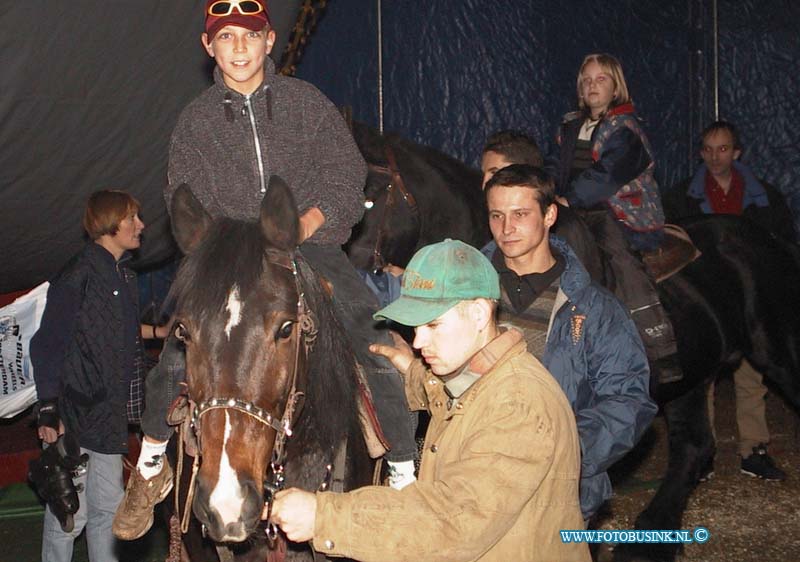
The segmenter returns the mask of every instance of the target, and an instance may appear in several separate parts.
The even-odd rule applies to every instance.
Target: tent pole
[[[379,131],[382,135],[384,131],[384,113],[383,90],[383,67],[382,44],[382,4],[381,0],[377,0],[377,36],[378,68],[378,102],[379,124]]]
[[[714,93],[714,111],[715,121],[719,120],[720,116],[719,107],[719,44],[718,21],[718,4],[717,0],[712,0],[713,12],[713,31],[714,53],[713,71]]]

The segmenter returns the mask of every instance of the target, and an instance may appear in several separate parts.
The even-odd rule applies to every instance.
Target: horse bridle
[[[280,417],[250,402],[237,398],[221,397],[212,397],[197,404],[192,411],[191,423],[197,437],[199,458],[202,450],[200,439],[200,422],[203,415],[209,411],[217,409],[238,411],[250,416],[275,431],[272,456],[268,469],[271,476],[264,478],[265,503],[271,511],[274,494],[283,487],[284,479],[285,447],[286,439],[292,435],[292,424],[297,406],[304,394],[297,389],[297,384],[302,340],[306,356],[312,349],[318,333],[316,318],[312,310],[308,307],[299,277],[297,264],[293,253],[268,248],[265,252],[268,262],[291,271],[298,295],[297,308],[297,322],[299,329],[295,337],[295,356],[291,382],[284,411]],[[277,537],[277,530],[271,522],[268,527],[268,537],[273,540]],[[197,470],[193,470],[193,479]],[[193,489],[193,481],[189,489]]]
[[[398,168],[393,149],[387,144],[384,150],[388,163],[388,167],[370,164],[370,168],[376,171],[390,176],[390,180],[386,187],[386,201],[383,208],[373,253],[373,272],[377,272],[387,265],[384,260],[381,249],[385,235],[387,219],[396,202],[395,187],[413,215],[418,215],[418,208],[414,196],[408,191]]]

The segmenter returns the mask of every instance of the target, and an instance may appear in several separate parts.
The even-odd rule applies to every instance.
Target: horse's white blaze
[[[209,500],[211,507],[218,512],[222,522],[226,525],[238,521],[241,515],[243,504],[243,496],[237,473],[231,467],[226,449],[231,432],[231,425],[228,412],[226,410],[225,415],[226,422],[221,454],[218,480]]]
[[[227,300],[226,309],[229,313],[229,317],[224,330],[228,339],[230,339],[231,330],[241,322],[241,312],[243,305],[240,299],[238,285],[234,285],[229,294]]]

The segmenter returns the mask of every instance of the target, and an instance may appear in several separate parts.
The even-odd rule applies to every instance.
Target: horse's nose
[[[242,498],[236,502],[238,509],[232,510],[230,505],[215,505],[212,499],[213,495],[199,478],[192,508],[196,517],[205,526],[210,537],[217,542],[240,542],[246,540],[255,530],[259,522],[263,503],[260,495],[256,487],[252,482],[236,483],[239,489],[235,496]]]

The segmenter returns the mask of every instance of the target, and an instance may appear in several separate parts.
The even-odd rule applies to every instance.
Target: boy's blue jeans
[[[350,339],[358,360],[366,371],[378,418],[385,436],[392,446],[386,457],[388,461],[399,462],[416,459],[417,450],[414,437],[415,429],[405,396],[404,385],[400,375],[386,358],[369,353],[368,346],[372,343],[393,344],[391,337],[387,330],[378,330],[372,316],[377,309],[377,301],[338,246],[305,244],[300,247],[300,252],[307,262],[333,285],[333,300],[337,315]],[[185,381],[185,357],[174,334],[170,334],[164,345],[158,364],[148,375],[146,381],[145,407],[141,424],[144,434],[159,441],[167,441],[174,431],[166,422],[167,411],[179,392],[179,383]]]

